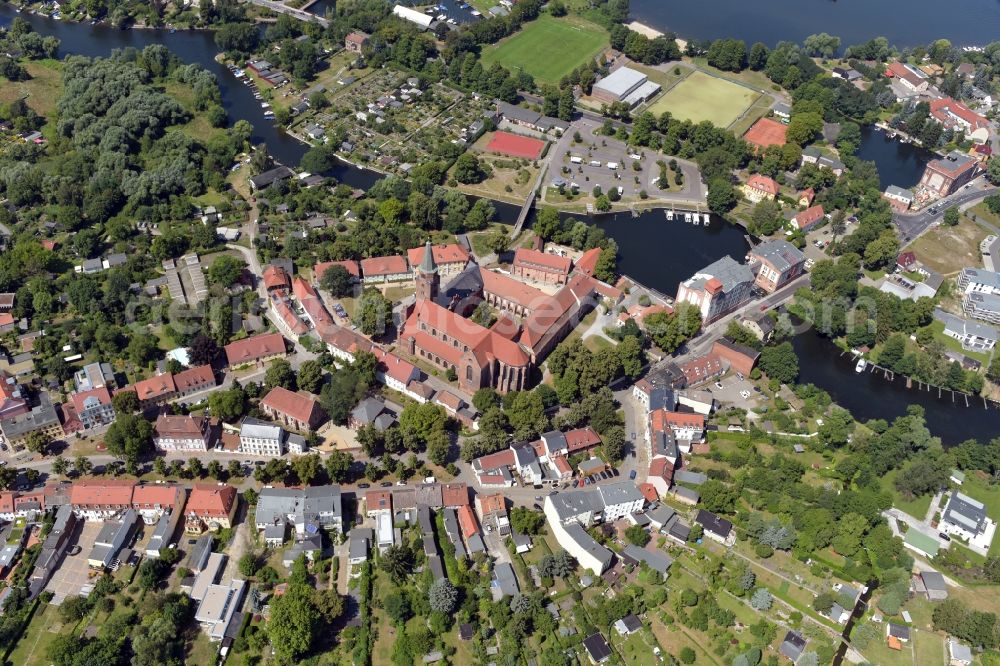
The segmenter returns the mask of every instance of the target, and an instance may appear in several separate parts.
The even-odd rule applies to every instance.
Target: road
[[[289,15],[300,20],[307,22],[315,21],[320,25],[325,28],[329,26],[329,21],[309,12],[287,6],[279,2],[275,2],[271,0],[249,0],[250,3],[263,7],[275,12]]]
[[[937,210],[937,214],[932,214],[929,207],[919,212],[911,214],[894,214],[893,219],[902,237],[904,245],[911,242],[928,230],[933,223],[942,219],[946,209],[953,206],[963,206],[977,203],[988,196],[997,192],[998,188],[989,185],[984,178],[975,180],[971,188],[962,190],[935,203],[932,207]]]

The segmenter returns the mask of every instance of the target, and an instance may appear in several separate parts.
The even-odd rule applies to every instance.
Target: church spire
[[[432,246],[431,241],[428,239],[425,244],[424,253],[422,260],[419,266],[419,272],[426,274],[437,273],[437,267],[433,257]]]

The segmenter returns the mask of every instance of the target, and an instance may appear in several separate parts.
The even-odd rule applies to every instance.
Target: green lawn
[[[592,59],[610,44],[608,34],[602,27],[579,17],[568,17],[556,18],[544,14],[536,20],[526,24],[514,35],[483,50],[482,57],[483,67],[487,68],[496,61],[512,71],[522,70],[533,76],[538,82],[556,83],[564,76],[580,65]]]
[[[711,76],[699,71],[693,73],[669,90],[648,109],[657,116],[668,110],[675,118],[697,122],[708,120],[719,127],[726,128],[740,118],[742,114],[756,102],[760,96],[757,92],[741,85]]]
[[[944,323],[935,319],[929,325],[930,329],[934,332],[935,340],[943,344],[946,348],[974,359],[986,366],[990,363],[990,353],[975,352],[964,350],[960,342],[948,336],[944,335]]]

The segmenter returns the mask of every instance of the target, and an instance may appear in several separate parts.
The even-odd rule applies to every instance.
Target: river
[[[923,148],[891,138],[884,130],[865,126],[862,130],[862,141],[856,154],[859,159],[874,162],[878,170],[881,188],[884,190],[889,184],[905,188],[913,187],[918,183],[928,162],[937,156],[933,153]]]
[[[662,31],[672,31],[685,38],[711,39],[735,37],[750,43],[760,41],[772,46],[781,40],[801,43],[808,35],[823,32],[840,37],[844,46],[862,43],[875,37],[884,36],[894,45],[901,47],[927,44],[939,38],[947,38],[956,46],[981,46],[1000,38],[1000,4],[995,0],[963,0],[949,4],[946,9],[936,0],[759,0],[753,3],[742,0],[704,0],[697,2],[682,0],[631,0],[632,17]]]
[[[857,376],[849,360],[838,358],[834,347],[814,334],[808,333],[796,337],[795,343],[802,370],[801,381],[814,383],[829,392],[859,419],[890,418],[904,413],[908,403],[924,405],[930,429],[950,444],[970,438],[986,440],[1000,433],[1000,411],[951,404],[951,399],[905,389],[901,381],[893,384],[872,376]],[[214,60],[217,50],[211,33],[198,31],[130,30],[122,31],[103,26],[58,21],[35,15],[21,14],[39,33],[57,36],[62,41],[61,54],[74,53],[90,56],[107,56],[112,50],[129,47],[140,48],[160,42],[187,62],[197,62],[217,76],[224,105],[232,120],[246,119],[254,126],[254,140],[265,141],[272,155],[287,165],[298,164],[307,147],[268,121],[247,86],[240,83],[227,69]],[[678,283],[698,269],[726,254],[742,260],[747,248],[742,229],[714,219],[708,227],[667,221],[662,211],[650,211],[635,219],[626,213],[604,217],[597,223],[620,245],[620,271],[665,294],[674,295]],[[368,188],[380,175],[344,164],[329,174],[353,187]],[[518,207],[497,203],[499,218],[512,222]],[[877,144],[861,149],[891,174],[884,161],[892,155],[868,153],[878,148]],[[0,4],[0,25],[6,25],[17,15],[8,4]]]

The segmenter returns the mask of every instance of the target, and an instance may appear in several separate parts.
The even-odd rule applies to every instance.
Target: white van
[[[618,168],[618,163],[616,162],[608,162],[606,166],[608,167],[606,168],[613,170],[617,170]]]
[[[576,156],[572,156],[570,159],[571,162],[575,164],[582,164],[583,161],[581,157]]]

